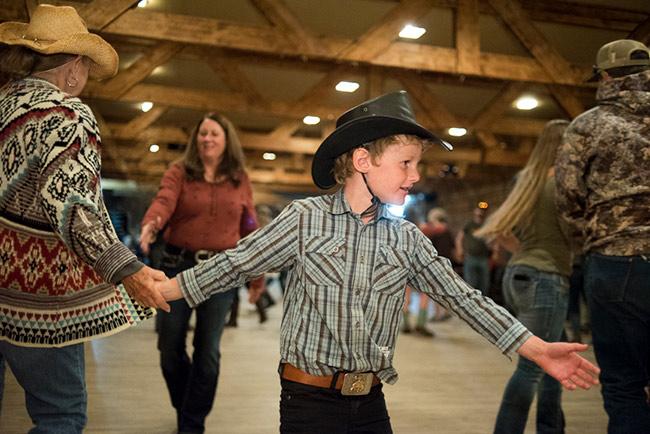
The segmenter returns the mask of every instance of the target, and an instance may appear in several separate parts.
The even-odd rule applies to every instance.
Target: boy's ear
[[[355,170],[362,173],[367,173],[370,169],[372,163],[370,154],[367,149],[363,148],[364,147],[360,147],[355,149],[353,153],[352,158],[353,165]]]

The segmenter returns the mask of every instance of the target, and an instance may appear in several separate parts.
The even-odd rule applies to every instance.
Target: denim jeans
[[[490,283],[489,257],[482,257],[466,255],[463,262],[463,278],[469,285],[481,291],[483,295],[487,295],[489,291]]]
[[[87,405],[87,397],[85,379],[84,344],[76,344],[58,348],[38,348],[17,346],[0,340],[0,363],[3,367],[0,372],[4,372],[4,364],[7,363],[25,393],[26,408],[34,425],[29,434],[68,434],[81,433],[87,421],[86,411]],[[1,376],[0,383],[4,384],[4,376]],[[0,391],[4,389],[2,384]]]
[[[282,379],[281,383],[280,418],[280,434],[392,434],[392,431],[381,384],[374,386],[368,395],[362,396],[342,396],[340,391],[301,384]]]
[[[520,320],[533,334],[549,342],[559,341],[562,335],[564,321],[566,317],[568,305],[568,278],[558,274],[539,271],[531,267],[519,265],[513,265],[506,268],[503,284],[504,295],[506,302]],[[494,433],[505,434],[524,432],[531,403],[537,393],[537,416],[536,425],[537,433],[564,433],[564,419],[561,408],[561,384],[546,374],[534,363],[523,357],[519,357],[516,369],[506,386],[497,418]]]
[[[172,404],[177,413],[178,431],[182,433],[203,433],[205,429],[205,419],[211,410],[215,399],[220,365],[220,342],[227,314],[230,310],[235,289],[213,295],[193,310],[184,299],[170,302],[171,312],[159,311],[158,332],[158,346],[162,371],[170,396]],[[188,355],[186,349],[186,339],[192,310],[196,311],[196,323],[194,331],[192,359]],[[169,278],[194,265],[193,261],[186,259],[172,268],[162,267]]]
[[[636,433],[650,433],[650,408],[644,388],[649,385],[650,377],[650,258],[637,257],[607,256],[596,254],[589,254],[586,259],[585,284],[591,315],[593,343],[597,360],[601,370],[600,378],[605,409],[609,417],[608,434]]]

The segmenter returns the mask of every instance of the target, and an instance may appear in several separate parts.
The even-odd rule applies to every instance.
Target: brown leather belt
[[[340,372],[336,374],[327,376],[315,376],[307,373],[288,363],[284,363],[281,369],[281,378],[294,382],[324,388],[331,388],[342,391],[344,395],[366,395],[369,391],[370,387],[380,384],[381,380],[373,373],[350,373]]]

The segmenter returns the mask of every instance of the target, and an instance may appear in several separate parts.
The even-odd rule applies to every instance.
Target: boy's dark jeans
[[[648,384],[650,374],[650,259],[639,256],[633,257],[609,256],[590,254],[586,259],[585,286],[591,312],[593,341],[596,357],[602,371],[600,377],[605,408],[609,416],[608,434],[650,433],[650,409],[644,389]]]
[[[280,434],[392,434],[390,420],[387,411],[381,384],[374,386],[368,395],[362,396],[343,396],[338,390],[322,388],[293,382],[281,378],[280,423]]]

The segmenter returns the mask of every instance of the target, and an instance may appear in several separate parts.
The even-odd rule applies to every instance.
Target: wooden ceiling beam
[[[282,33],[270,28],[228,23],[213,19],[167,14],[151,11],[131,9],[107,27],[104,31],[114,34],[166,40],[201,45],[207,45],[266,53],[282,56],[310,57],[324,57],[331,61],[341,60],[351,62],[357,62],[361,59],[356,55],[337,55],[347,46],[351,46],[352,42],[340,39],[328,38],[318,38],[321,47],[329,47],[326,52],[331,54],[322,56],[320,52],[299,52],[283,38]],[[380,66],[404,69],[419,69],[429,71],[448,73],[457,73],[456,50],[404,42],[393,42],[379,54],[373,56],[365,55],[369,63]],[[480,63],[483,76],[511,80],[522,80],[538,82],[553,82],[554,78],[540,70],[539,65],[535,60],[523,57],[501,55],[490,53],[482,53]]]
[[[642,11],[608,6],[600,4],[579,3],[562,0],[521,0],[521,6],[534,21],[555,23],[629,32],[633,30],[639,23],[646,19],[647,13]],[[432,7],[457,9],[461,0],[430,0]],[[479,0],[479,10],[481,14],[490,15],[497,15],[487,0]],[[384,2],[386,0],[375,0]]]
[[[240,69],[237,61],[231,60],[224,62],[222,56],[215,56],[215,49],[203,49],[204,56],[203,59],[208,65],[233,92],[241,93],[250,101],[256,101],[260,103],[264,102],[264,97],[257,91],[256,87],[250,79],[249,80]]]
[[[150,49],[140,58],[126,69],[121,71],[114,77],[103,83],[96,86],[95,91],[100,95],[106,96],[110,98],[114,98],[122,96],[134,86],[149,76],[156,67],[169,61],[176,53],[182,49],[182,45],[172,42],[163,41]]]
[[[455,12],[455,28],[457,63],[457,67],[458,73],[476,75],[480,75],[480,40],[478,0],[458,0],[458,4]]]
[[[311,52],[321,52],[322,50],[316,39],[302,24],[290,9],[286,5],[282,0],[251,0],[252,4],[263,14],[270,23],[284,33],[299,50],[305,50]]]
[[[503,117],[503,113],[510,108],[512,102],[522,94],[529,86],[527,83],[519,82],[515,82],[508,84],[499,92],[497,96],[490,101],[483,110],[476,115],[472,123],[472,128],[485,130],[489,128],[496,120]]]
[[[119,127],[121,129],[113,134],[117,136],[128,134],[128,135],[138,137],[148,128],[160,118],[168,109],[166,106],[155,105],[152,109],[137,116],[127,123]]]
[[[443,103],[441,103],[425,84],[415,76],[411,74],[402,73],[398,77],[400,81],[412,100],[416,101],[424,111],[426,116],[426,121],[420,121],[424,124],[432,125],[439,129],[443,129],[452,126],[459,126],[463,125],[456,115],[450,112]]]
[[[79,8],[79,12],[86,22],[87,26],[94,29],[101,30],[123,14],[123,13],[137,4],[138,0],[94,0],[85,5],[81,8]],[[41,3],[51,3],[48,1],[44,1]]]
[[[530,52],[550,75],[554,82],[568,84],[576,84],[583,81],[584,77],[577,72],[572,66],[546,39],[541,31],[539,31],[517,0],[489,0],[490,5],[496,10],[498,14],[522,43]]]
[[[650,44],[650,16],[635,27],[632,32],[628,35],[628,39],[636,40],[648,45]]]
[[[338,55],[338,58],[343,60],[364,61],[370,61],[383,51],[389,47],[392,42],[398,38],[398,33],[408,22],[416,19],[424,15],[432,8],[431,3],[427,0],[402,0],[375,24],[355,41],[350,42]]]
[[[550,91],[552,96],[569,117],[573,119],[585,111],[585,107],[582,103],[573,89],[567,86],[553,85],[548,84],[547,87]]]

